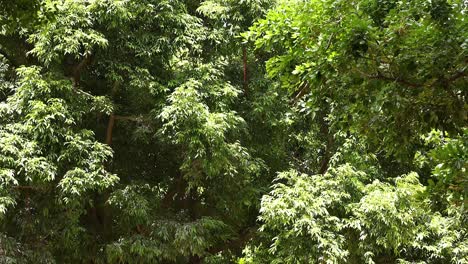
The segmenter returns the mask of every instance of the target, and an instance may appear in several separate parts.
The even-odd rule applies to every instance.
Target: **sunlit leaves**
[[[94,6],[86,4],[87,1],[64,1],[59,3],[51,1],[46,4],[40,16],[43,20],[44,25],[35,33],[31,35],[29,41],[34,44],[34,48],[30,51],[47,65],[65,55],[70,55],[78,59],[82,57],[90,55],[94,49],[98,47],[102,48],[107,46],[107,41],[101,33],[93,29],[94,18],[90,9]]]
[[[59,185],[63,191],[63,195],[78,197],[90,190],[104,189],[114,184],[118,178],[105,171],[104,163],[113,155],[107,146],[92,140],[92,133],[76,129],[77,121],[81,114],[70,111],[76,106],[68,106],[83,101],[71,99],[75,97],[71,88],[71,84],[63,81],[55,81],[42,76],[38,67],[19,69],[20,80],[14,95],[8,98],[5,107],[7,109],[5,122],[0,130],[1,139],[0,144],[2,151],[0,155],[0,162],[4,185],[11,183],[16,184],[35,183],[41,185],[47,183],[51,183],[59,177]]]
[[[293,171],[280,173],[277,179],[278,183],[273,185],[273,190],[270,194],[263,197],[260,219],[264,222],[262,229],[267,231],[279,232],[274,239],[270,251],[276,260],[286,259],[288,263],[300,263],[309,259],[322,260],[332,263],[346,260],[349,253],[346,244],[345,227],[346,221],[342,217],[345,204],[355,201],[362,194],[362,181],[368,177],[363,173],[355,170],[349,165],[345,165],[324,175],[317,175],[311,176],[304,174],[299,174]]]
[[[2,201],[1,211],[5,211],[5,230],[12,232],[20,253],[28,259],[37,256],[30,251],[40,252],[37,262],[44,262],[54,259],[59,262],[146,262],[190,261],[194,258],[204,258],[209,252],[222,251],[224,241],[238,239],[236,235],[253,221],[259,193],[253,182],[259,179],[264,166],[261,160],[253,156],[244,142],[247,127],[240,111],[237,69],[239,61],[236,52],[240,50],[240,42],[235,35],[249,26],[264,11],[269,1],[221,1],[201,3],[196,1],[152,0],[133,1],[123,0],[44,0],[30,3],[30,7],[20,10],[26,2],[11,4],[1,0],[0,20],[6,23],[0,30],[0,51],[14,66],[2,68],[0,98],[0,182],[4,196],[11,200]],[[227,14],[208,11],[207,6],[222,5]],[[234,242],[236,248],[242,247],[242,243]],[[6,253],[6,242],[0,250]],[[122,180],[119,186],[116,172]]]
[[[206,68],[208,71],[202,75],[200,80],[190,79],[175,89],[169,98],[170,105],[166,106],[159,116],[165,123],[161,131],[176,144],[180,144],[186,148],[186,157],[182,169],[192,179],[194,186],[198,185],[197,181],[207,178],[220,177],[224,175],[231,177],[237,174],[236,163],[244,159],[248,159],[248,155],[238,143],[229,141],[228,134],[238,131],[244,121],[233,111],[226,110],[227,104],[239,93],[235,88],[219,79],[217,72],[211,72],[215,69]]]
[[[431,259],[443,259],[450,253],[446,259],[454,258],[460,260],[460,252],[466,252],[466,247],[462,245],[458,246],[460,236],[465,231],[455,231],[454,219],[443,217],[439,214],[431,212],[429,199],[415,172],[398,178],[391,184],[378,181],[368,183],[369,176],[353,169],[349,164],[332,170],[328,174],[310,176],[292,171],[280,173],[271,193],[263,198],[260,218],[263,222],[262,231],[275,233],[269,251],[274,262],[301,263],[309,259],[334,263],[345,263],[350,260],[376,261],[381,253],[389,251],[400,257],[404,257],[406,251],[423,250],[420,254]],[[450,246],[456,246],[458,251],[449,250]],[[447,243],[446,246],[440,247],[441,243]]]
[[[466,229],[459,224],[466,220],[466,96],[466,29],[466,19],[462,18],[467,8],[461,1],[282,1],[242,36],[254,43],[258,51],[268,53],[266,68],[269,78],[292,93],[294,106],[305,116],[313,116],[309,130],[294,133],[293,138],[305,144],[290,167],[307,174],[282,172],[271,193],[263,197],[261,216],[265,236],[271,239],[270,251],[265,250],[265,242],[252,246],[249,257],[294,263],[320,262],[347,263],[382,263],[392,259],[403,263],[420,261],[466,263]],[[304,231],[297,228],[304,217],[320,212],[320,200],[331,191],[348,199],[340,201],[339,206],[324,205],[328,212],[309,222],[316,225],[336,218],[338,223],[330,227],[322,223],[320,235],[330,232],[336,237],[343,236],[342,249],[345,254],[335,253],[325,258],[319,239],[304,236]],[[352,179],[354,189],[339,189],[334,180],[341,186],[346,182],[338,177],[329,177],[346,163],[352,164],[353,169],[366,177]],[[328,166],[325,175],[307,176],[316,173],[316,160]],[[327,145],[332,153],[329,161],[319,154]],[[321,184],[326,184],[322,191],[313,191]],[[328,138],[323,139],[322,132],[328,131]]]
[[[150,261],[154,262],[161,261],[174,261],[178,259],[183,259],[187,260],[190,256],[195,255],[200,257],[205,255],[205,250],[221,239],[227,234],[226,230],[227,226],[217,220],[207,217],[191,222],[179,223],[179,221],[163,220],[153,222],[146,232],[149,233],[145,236],[137,235],[127,238],[123,238],[107,247],[106,252],[110,260],[116,263],[124,263],[130,261]]]

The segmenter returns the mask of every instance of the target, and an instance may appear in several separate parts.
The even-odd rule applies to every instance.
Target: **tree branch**
[[[47,189],[47,188],[39,186],[26,186],[22,185],[24,186],[12,186],[12,189],[23,191],[33,190],[36,191],[43,191]]]
[[[244,45],[242,49],[243,53],[243,86],[245,95],[249,94],[248,93],[248,87],[247,70],[247,53],[246,48]]]
[[[397,78],[393,78],[385,76],[380,73],[376,74],[378,75],[366,75],[367,78],[372,79],[389,81],[396,82],[410,87],[417,88],[425,86],[424,84],[419,84],[411,82],[408,81],[403,79]]]
[[[322,160],[320,166],[318,173],[321,174],[325,174],[328,169],[330,160],[332,156],[332,150],[334,146],[335,143],[333,134],[330,133],[329,127],[325,120],[324,120],[321,128],[322,132],[325,136],[327,139],[327,143],[325,147],[325,152]]]
[[[291,100],[291,104],[295,105],[302,97],[306,95],[309,90],[309,83],[306,81],[304,81],[299,88],[299,91],[295,94],[297,95],[293,95],[294,98]]]
[[[81,73],[86,66],[91,62],[92,55],[86,55],[82,60],[81,62],[76,65],[73,69],[72,73],[72,77],[73,85],[74,89],[77,89],[79,85],[79,83],[81,79]]]
[[[105,143],[110,146],[112,144],[112,140],[113,130],[115,122],[115,115],[113,111],[110,115],[107,127],[106,134],[106,138]],[[113,86],[111,92],[111,98],[112,96],[113,98],[116,93],[119,86],[119,82],[117,81],[116,81]]]
[[[441,81],[446,83],[448,84],[453,82],[460,78],[466,77],[467,73],[465,70],[459,71],[455,74],[444,80],[445,79],[438,79],[431,81],[433,82],[425,83],[418,83],[410,82],[410,81],[399,78],[394,78],[383,75],[379,71],[377,75],[371,75],[363,73],[363,72],[356,69],[362,76],[366,78],[379,80],[390,81],[402,84],[403,85],[414,88],[427,87],[431,87],[435,85],[437,83]]]
[[[106,132],[106,136],[105,143],[110,146],[112,144],[112,140],[113,130],[115,122],[115,115],[112,113],[111,112],[109,119]]]
[[[466,76],[467,76],[467,71],[465,70],[461,70],[463,71],[458,71],[458,72],[447,79],[447,83],[448,82],[450,83],[456,81],[457,79],[462,78]]]
[[[143,121],[143,118],[138,116],[126,116],[114,115],[115,120],[123,120],[130,121],[139,122]]]

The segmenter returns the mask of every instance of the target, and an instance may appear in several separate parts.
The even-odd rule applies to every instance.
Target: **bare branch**
[[[294,97],[291,101],[291,104],[295,105],[303,96],[305,96],[310,89],[309,83],[306,81],[304,81],[300,86],[298,91]]]
[[[143,118],[139,116],[126,116],[114,115],[114,119],[117,120],[123,120],[130,121],[139,122],[143,121]]]

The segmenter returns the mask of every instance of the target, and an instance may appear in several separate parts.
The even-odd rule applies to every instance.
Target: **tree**
[[[364,0],[359,1],[177,0],[56,0],[0,1],[0,262],[10,263],[460,263],[467,263],[466,200],[467,189],[466,86],[466,4],[461,1],[390,1]]]
[[[269,194],[263,196],[260,212],[262,239],[250,244],[243,262],[262,263],[413,263],[423,260],[432,263],[464,263],[468,262],[466,224],[466,105],[466,18],[466,4],[458,1],[283,1],[244,35],[255,43],[257,49],[270,54],[266,66],[268,76],[290,91],[292,104],[311,119],[313,130],[306,142],[324,142],[318,149],[307,148],[299,158],[302,162],[279,174]],[[306,162],[312,159],[319,163]]]
[[[245,121],[234,108],[241,92],[243,66],[237,54],[241,49],[241,41],[236,32],[247,29],[255,18],[263,12],[268,3],[261,1],[236,2],[190,1],[106,1],[1,1],[0,18],[2,29],[0,40],[2,78],[0,122],[0,160],[2,231],[1,261],[31,262],[90,263],[169,263],[196,263],[210,257],[217,262],[230,258],[230,252],[239,252],[252,233],[244,231],[246,226],[250,228],[256,216],[246,204],[258,204],[258,196],[253,181],[264,168],[260,159],[253,157],[241,142],[246,132]],[[233,11],[221,19],[206,8],[214,4],[221,5]],[[224,251],[226,256],[213,256]]]

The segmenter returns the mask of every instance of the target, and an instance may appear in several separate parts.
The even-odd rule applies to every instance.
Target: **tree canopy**
[[[459,0],[141,0],[0,0],[0,263],[234,263],[243,264],[286,263],[468,263],[468,128],[467,124],[468,102],[468,3]]]

